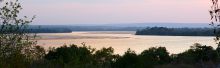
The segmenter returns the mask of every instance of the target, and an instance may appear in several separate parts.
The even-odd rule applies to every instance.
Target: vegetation
[[[41,27],[34,29],[26,29],[25,31],[29,32],[30,33],[71,33],[73,31],[67,28],[39,28]]]
[[[28,19],[25,15],[24,18],[18,18],[19,11],[22,9],[19,2],[18,4],[17,1],[17,0],[16,1],[8,2],[5,3],[5,6],[1,7],[0,10],[0,31],[0,65],[1,67],[10,68],[20,67],[24,67],[30,64],[36,60],[43,58],[43,53],[45,53],[46,52],[42,50],[44,49],[38,46],[35,46],[36,42],[35,40],[34,42],[35,34],[31,34],[26,32],[25,29],[29,26],[27,26],[34,18],[34,17],[29,20]]]
[[[137,30],[136,33],[136,35],[161,35],[176,36],[214,36],[213,29],[209,28],[173,28],[159,27],[149,27],[141,30]]]
[[[82,26],[84,25],[78,26],[74,26],[68,25],[70,26],[66,25],[31,25],[27,30],[32,33],[69,33],[73,31],[137,31],[135,30],[143,28],[141,27],[124,27],[108,26]]]
[[[123,55],[114,54],[114,49],[110,47],[108,48],[103,48],[99,50],[93,49],[95,48],[88,47],[83,44],[83,46],[72,45],[68,46],[65,45],[61,47],[56,48],[52,48],[46,53],[45,49],[40,48],[38,49],[39,55],[40,55],[38,60],[33,60],[25,66],[21,67],[22,68],[180,68],[217,68],[219,63],[219,57],[218,57],[215,49],[214,49],[210,46],[203,45],[196,43],[189,49],[184,52],[177,54],[169,54],[166,49],[165,47],[152,47],[146,50],[145,50],[139,54],[137,54],[129,48]],[[21,63],[7,63],[12,67],[6,67],[7,68],[20,67],[20,66],[16,64],[20,64],[24,62],[19,62]],[[0,66],[0,67],[4,67],[6,66]]]

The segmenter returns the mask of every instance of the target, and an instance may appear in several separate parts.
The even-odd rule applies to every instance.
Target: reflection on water
[[[115,53],[119,54],[123,54],[128,48],[130,48],[138,53],[142,52],[144,50],[150,48],[148,47],[162,46],[166,47],[169,52],[172,53],[179,53],[185,51],[186,49],[190,49],[188,48],[195,43],[202,43],[200,44],[216,47],[216,45],[213,39],[213,37],[209,37],[183,36],[140,36],[134,35],[134,32],[130,31],[91,31],[89,32],[81,32],[63,33],[49,33],[37,34],[42,37],[38,40],[38,45],[44,46],[45,48],[52,47],[57,47],[61,46],[65,44],[73,44],[82,45],[80,44],[84,42],[88,45],[94,48],[99,49],[105,47],[112,47],[115,49]]]

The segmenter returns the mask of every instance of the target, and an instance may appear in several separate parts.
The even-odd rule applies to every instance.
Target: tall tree
[[[4,1],[1,0],[0,4],[4,6],[1,6],[0,9],[0,67],[5,67],[16,68],[17,66],[22,67],[31,62],[35,59],[38,59],[40,53],[38,53],[40,48],[42,52],[44,52],[41,47],[36,47],[35,34],[31,34],[27,32],[28,24],[32,22],[35,17],[29,19],[27,16],[22,17],[18,16],[20,11],[22,8],[18,0],[14,0]]]
[[[213,26],[215,38],[215,40],[217,43],[218,44],[217,49],[218,51],[220,48],[220,8],[218,4],[218,0],[211,0],[212,5],[211,6],[211,11],[210,9],[209,13],[210,11],[211,21],[210,25]]]

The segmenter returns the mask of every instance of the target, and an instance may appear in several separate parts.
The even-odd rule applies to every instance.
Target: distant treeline
[[[32,25],[31,27],[30,25],[27,31],[33,33],[69,33],[73,31],[136,31],[137,29],[141,29],[144,27],[118,27],[114,26],[116,27],[112,26],[75,26],[59,25],[40,25],[42,26],[38,25]]]
[[[139,30],[136,31],[136,35],[159,35],[174,36],[214,36],[214,32],[213,32],[214,30],[210,28],[174,28],[160,27],[147,27],[147,28]]]
[[[67,28],[58,28],[54,29],[48,28],[40,28],[38,29],[27,29],[27,32],[32,33],[69,33],[73,31]]]

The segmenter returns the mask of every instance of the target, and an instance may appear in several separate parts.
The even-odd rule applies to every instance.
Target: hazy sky
[[[31,15],[36,15],[37,17],[35,20],[34,24],[76,24],[89,23],[87,24],[96,23],[104,24],[107,23],[149,23],[153,22],[180,23],[208,23],[210,17],[208,12],[210,5],[210,0],[21,0],[24,9],[22,15],[33,16]]]

